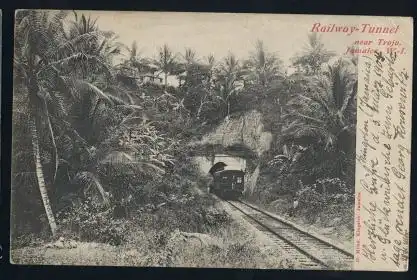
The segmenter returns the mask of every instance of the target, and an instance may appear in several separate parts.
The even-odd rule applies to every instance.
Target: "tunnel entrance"
[[[227,165],[223,162],[218,162],[212,166],[209,171],[210,174],[212,175],[216,172],[223,170],[224,170]]]

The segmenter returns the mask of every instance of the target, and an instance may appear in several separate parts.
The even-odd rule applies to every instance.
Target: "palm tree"
[[[68,21],[69,30],[64,33],[65,38],[68,42],[68,48],[72,48],[72,51],[82,52],[85,54],[94,55],[105,61],[108,65],[112,64],[112,60],[115,56],[120,54],[121,50],[124,46],[116,41],[117,37],[113,31],[103,31],[99,29],[96,23],[97,19],[94,19],[89,16],[87,17],[83,14],[79,15],[76,11],[73,11],[74,19]]]
[[[149,62],[146,58],[142,57],[139,50],[138,51],[138,46],[136,41],[133,41],[131,47],[126,49],[129,51],[128,55],[128,59],[123,62],[123,63],[127,68],[131,68],[135,69],[140,73],[147,72],[149,69]]]
[[[220,65],[220,67],[217,72],[218,72],[216,76],[217,88],[219,94],[218,96],[221,100],[227,107],[227,112],[226,117],[230,116],[230,98],[234,95],[238,93],[239,89],[239,84],[241,77],[241,68],[237,59],[234,54],[230,53],[229,54]]]
[[[256,49],[254,53],[252,53],[250,58],[245,64],[246,79],[249,81],[253,81],[260,85],[265,86],[271,82],[272,80],[281,75],[282,63],[276,55],[267,52],[262,41],[258,40],[256,44]]]
[[[186,48],[185,53],[181,55],[182,58],[182,62],[175,63],[172,68],[170,72],[171,74],[176,75],[179,81],[179,85],[181,86],[186,80],[195,74],[193,70],[194,70],[194,66],[198,65],[198,61],[195,50],[194,50],[190,48]]]
[[[213,54],[209,54],[206,59],[208,68],[209,70],[209,80],[210,84],[211,84],[213,76],[213,72],[216,62],[215,58]]]
[[[74,16],[74,20],[70,21],[71,27],[69,33],[69,37],[74,38],[80,35],[84,34],[88,34],[90,33],[98,30],[96,23],[97,19],[93,19],[90,17],[87,18],[83,13],[80,18],[79,15],[76,11],[73,11]]]
[[[178,63],[177,67],[175,67],[177,71],[175,71],[179,74],[184,72],[186,76],[192,77],[190,76],[196,75],[195,71],[198,66],[199,66],[197,56],[195,50],[186,47],[185,52],[182,56],[183,60],[183,63]]]
[[[186,48],[185,53],[183,56],[183,57],[185,61],[186,65],[190,65],[195,63],[197,62],[196,51],[190,48]]]
[[[181,85],[186,94],[185,97],[185,106],[189,109],[191,114],[195,115],[198,120],[202,117],[201,116],[208,105],[216,103],[213,99],[214,95],[212,90],[213,86],[212,82],[213,70],[215,62],[213,55],[210,55],[203,60],[198,59],[195,51],[189,48],[187,48],[183,56],[184,62],[182,66],[182,71],[185,71],[185,75],[181,76],[181,80],[184,81]]]
[[[278,155],[274,156],[272,160],[268,162],[268,165],[275,167],[275,166],[279,167],[279,172],[282,173],[288,173],[290,168],[299,160],[305,148],[299,146],[292,143],[291,145],[284,144],[282,147],[282,153]]]
[[[16,13],[16,32],[14,66],[15,83],[23,90],[19,93],[27,96],[27,112],[30,116],[28,125],[30,129],[32,142],[32,154],[34,159],[37,181],[52,234],[55,235],[57,227],[47,191],[43,167],[41,162],[39,136],[44,122],[52,144],[54,168],[52,184],[55,180],[59,162],[59,157],[55,139],[60,119],[66,115],[66,109],[65,102],[72,102],[79,99],[80,92],[88,93],[108,102],[113,102],[111,98],[94,85],[81,78],[88,73],[93,73],[99,70],[111,75],[108,67],[101,57],[83,52],[83,46],[92,44],[100,35],[95,30],[78,36],[74,35],[68,36],[64,29],[64,21],[67,16],[68,12],[64,11],[59,12],[24,10]]]
[[[327,50],[321,40],[321,37],[316,33],[312,33],[308,35],[308,43],[304,46],[304,50],[293,59],[293,65],[300,69],[300,66],[304,72],[309,75],[318,73],[320,69],[322,64],[328,61],[331,57],[336,56],[334,52]]]
[[[351,57],[336,57],[328,62],[322,70],[322,73],[313,80],[314,85],[311,91],[304,94],[296,95],[293,99],[288,102],[287,114],[284,116],[285,124],[282,132],[284,140],[292,142],[297,142],[303,146],[310,145],[321,148],[320,153],[340,153],[347,155],[354,154],[354,150],[351,146],[356,129],[356,105],[357,83],[357,67]]]
[[[161,72],[164,73],[164,84],[166,88],[167,86],[167,82],[168,76],[173,70],[175,66],[175,63],[176,57],[167,44],[164,44],[159,50],[159,55],[157,60],[155,61]]]
[[[200,120],[204,109],[211,105],[216,104],[215,95],[213,90],[213,72],[215,65],[215,59],[214,55],[210,54],[210,55],[206,57],[204,62],[195,69],[194,73],[202,78],[198,79],[198,85],[194,86],[195,87],[191,89],[198,94],[199,103],[196,105],[198,109],[196,115],[197,120]]]

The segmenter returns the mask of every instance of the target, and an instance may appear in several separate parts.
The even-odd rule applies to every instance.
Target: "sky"
[[[350,17],[338,18],[326,16],[309,16],[260,14],[180,13],[156,12],[133,12],[97,11],[91,12],[82,11],[86,14],[98,19],[97,24],[101,29],[114,31],[119,37],[119,41],[129,46],[135,40],[142,55],[156,57],[158,48],[164,44],[168,44],[174,52],[184,53],[186,46],[194,49],[199,57],[203,57],[212,53],[219,60],[230,52],[234,53],[238,58],[243,59],[248,57],[250,52],[255,49],[255,44],[258,39],[263,41],[267,50],[277,54],[287,65],[290,58],[300,51],[307,42],[307,36],[315,22],[326,23],[341,23]],[[342,53],[351,45],[353,37],[340,34],[323,34],[322,39],[327,49]]]

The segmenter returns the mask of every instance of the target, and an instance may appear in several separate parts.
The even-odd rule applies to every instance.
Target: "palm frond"
[[[61,56],[61,58],[90,49],[91,43],[97,42],[104,37],[101,31],[94,31],[87,33],[81,34],[73,38],[64,41],[48,54],[52,57],[57,57],[57,61]],[[105,43],[105,40],[102,41]]]
[[[49,64],[56,67],[58,67],[61,69],[71,69],[73,73],[76,71],[80,71],[82,75],[86,75],[92,72],[94,73],[100,70],[110,79],[113,79],[113,75],[109,65],[96,55],[92,55],[81,52],[79,52],[52,62]]]
[[[310,116],[305,115],[298,112],[291,112],[283,115],[282,118],[283,120],[287,119],[291,117],[295,118],[302,119],[305,121],[311,121],[317,124],[324,124],[325,122],[321,119],[320,119]]]
[[[65,99],[62,95],[57,92],[49,92],[50,98],[50,102],[52,106],[51,106],[58,118],[62,118],[67,116],[68,114],[67,109],[68,105],[65,104]]]
[[[299,98],[307,100],[310,104],[312,103],[316,103],[320,105],[324,109],[326,114],[331,115],[332,113],[332,112],[326,101],[323,97],[322,95],[317,94],[309,95],[311,96],[303,95],[301,94],[296,97],[297,99]]]
[[[92,188],[95,188],[101,196],[104,204],[107,206],[111,205],[107,194],[103,187],[98,178],[94,173],[87,171],[81,171],[83,172],[78,172],[73,179],[74,183],[83,184],[85,188],[86,186],[86,191],[87,191]]]
[[[120,105],[124,104],[123,100],[120,99],[112,95],[106,93],[93,84],[88,82],[84,80],[73,80],[73,84],[78,91],[85,94],[88,93],[101,99],[112,105]]]

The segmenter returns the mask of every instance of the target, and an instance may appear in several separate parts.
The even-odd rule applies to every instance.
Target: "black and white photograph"
[[[94,11],[17,10],[15,16],[13,87],[11,202],[11,260],[13,264],[107,266],[352,270],[354,260],[356,123],[358,80],[358,52],[351,37],[322,31],[317,25],[337,24],[338,18],[315,16],[236,14]]]

